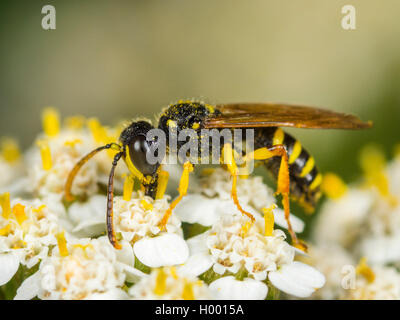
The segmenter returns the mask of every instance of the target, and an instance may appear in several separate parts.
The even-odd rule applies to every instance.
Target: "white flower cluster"
[[[326,187],[328,194],[334,189],[341,190],[338,194],[334,194],[323,206],[314,228],[313,236],[316,246],[310,253],[313,258],[315,266],[324,273],[327,279],[327,285],[313,296],[317,298],[370,299],[400,299],[400,274],[399,270],[400,262],[400,156],[395,157],[389,164],[385,163],[383,155],[373,148],[367,148],[362,155],[362,166],[364,170],[364,180],[360,184],[347,187],[335,177]],[[343,280],[351,276],[354,285],[350,286],[343,285]],[[355,266],[357,261],[361,261],[357,268],[352,272],[350,266]]]
[[[122,249],[116,250],[105,235],[106,198],[104,188],[114,152],[110,150],[101,153],[83,166],[72,185],[72,194],[78,197],[72,202],[64,201],[64,188],[69,172],[83,156],[100,146],[117,140],[118,130],[103,127],[96,119],[70,118],[63,127],[55,110],[46,110],[43,119],[44,131],[26,153],[20,157],[14,144],[9,142],[2,150],[8,162],[0,176],[10,175],[1,187],[6,188],[0,195],[0,293],[8,289],[7,283],[22,280],[15,294],[14,299],[170,299],[259,299],[276,298],[279,291],[298,297],[308,297],[324,285],[325,279],[321,272],[298,260],[304,254],[288,244],[284,230],[287,226],[283,211],[276,207],[273,193],[258,176],[238,180],[237,189],[241,206],[257,218],[254,223],[240,213],[231,199],[231,178],[225,170],[216,169],[201,178],[198,186],[191,190],[176,207],[165,228],[159,226],[171,203],[168,195],[154,201],[140,190],[132,192],[123,185],[125,169],[120,165],[116,175],[113,215],[115,234]],[[291,219],[295,232],[302,233],[305,223],[291,214]],[[11,161],[18,161],[18,171],[10,171]]]

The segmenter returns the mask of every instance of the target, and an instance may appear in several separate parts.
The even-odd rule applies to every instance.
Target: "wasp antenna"
[[[113,195],[114,197],[113,190],[113,186],[114,182],[113,181],[115,169],[118,163],[118,162],[123,154],[123,152],[119,152],[121,153],[116,154],[113,161],[111,170],[110,172],[108,185],[107,192],[107,231],[109,240],[113,246],[117,249],[121,249],[121,246],[118,242],[116,238],[113,221]]]
[[[75,177],[79,171],[82,166],[87,162],[94,156],[101,151],[107,149],[114,149],[120,151],[121,151],[121,146],[115,143],[111,143],[100,147],[92,151],[81,159],[74,167],[69,174],[65,185],[65,199],[68,201],[72,201],[74,198],[72,194],[71,193],[72,184]]]

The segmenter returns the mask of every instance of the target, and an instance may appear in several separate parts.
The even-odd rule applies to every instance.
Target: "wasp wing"
[[[368,128],[372,126],[372,122],[363,122],[357,116],[312,107],[283,104],[267,103],[238,103],[236,104],[226,104],[216,105],[216,108],[221,111],[221,115],[208,118],[205,122],[205,128],[233,128],[256,127],[286,127],[307,128],[330,129],[357,129]]]

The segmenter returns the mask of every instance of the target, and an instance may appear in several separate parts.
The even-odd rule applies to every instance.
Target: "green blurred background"
[[[64,116],[79,114],[98,117],[105,123],[111,124],[117,121],[142,116],[154,117],[162,107],[181,98],[201,98],[210,103],[254,101],[271,101],[308,104],[357,114],[364,120],[373,120],[375,125],[372,130],[356,132],[349,131],[291,130],[314,155],[322,171],[333,170],[349,181],[355,179],[360,171],[357,158],[360,149],[366,142],[380,143],[389,157],[393,145],[399,142],[400,99],[400,2],[396,0],[311,0],[293,1],[285,0],[241,1],[237,0],[201,1],[168,0],[148,1],[77,1],[1,0],[0,5],[0,135],[14,136],[20,140],[22,146],[27,147],[40,129],[40,109],[50,105],[59,108]],[[41,8],[47,4],[55,5],[57,15],[57,30],[44,31],[41,26]],[[355,5],[357,29],[348,31],[341,28],[341,8],[347,4]]]

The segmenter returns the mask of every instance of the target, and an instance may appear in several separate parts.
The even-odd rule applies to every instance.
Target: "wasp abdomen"
[[[315,164],[314,159],[302,146],[300,142],[285,132],[281,128],[271,127],[266,128],[255,128],[255,143],[254,148],[271,147],[279,144],[284,146],[288,154],[288,158],[290,181],[290,188],[291,196],[296,200],[308,211],[313,210],[320,196],[320,185],[322,181],[322,177]],[[266,168],[271,172],[275,179],[277,178],[281,161],[280,157],[274,157],[264,161]]]

